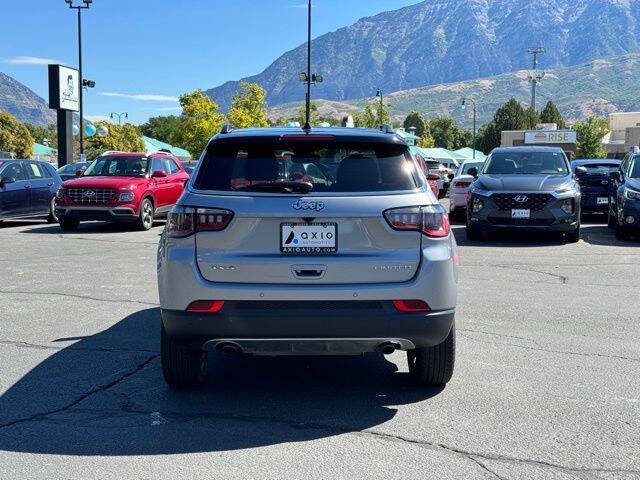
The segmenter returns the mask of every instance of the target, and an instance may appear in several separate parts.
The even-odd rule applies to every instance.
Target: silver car
[[[422,384],[445,385],[453,374],[455,351],[455,315],[458,269],[457,248],[445,210],[439,205],[403,140],[391,131],[327,128],[306,132],[296,129],[264,129],[226,130],[212,138],[178,204],[171,211],[159,245],[157,268],[162,317],[161,353],[164,378],[171,387],[189,387],[204,381],[208,351],[262,355],[351,355],[377,351],[388,355],[399,349],[407,352],[411,376]]]

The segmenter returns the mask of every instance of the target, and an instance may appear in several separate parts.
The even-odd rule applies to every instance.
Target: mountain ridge
[[[49,108],[47,102],[26,86],[7,74],[0,72],[0,109],[10,113],[22,122],[30,123],[35,125],[46,126],[57,123],[55,111]]]
[[[529,68],[531,60],[527,53],[528,47],[544,43],[548,52],[541,57],[541,65],[546,68],[576,65],[598,58],[624,54],[640,50],[640,0],[533,0],[524,4],[521,0],[428,0],[413,5],[363,18],[353,24],[320,36],[312,41],[313,71],[324,75],[325,82],[314,86],[314,97],[332,100],[348,100],[374,94],[377,88],[392,91],[480,78]],[[304,89],[297,78],[298,72],[304,70],[306,59],[306,42],[280,56],[262,72],[241,80],[260,84],[267,92],[267,101],[273,105],[304,99]],[[205,92],[225,110],[229,107],[232,95],[239,89],[239,81],[229,81]]]
[[[592,114],[601,116],[618,111],[640,111],[640,52],[613,57],[597,59],[580,65],[550,70],[539,86],[536,105],[540,111],[548,100],[555,102],[567,120],[580,120]],[[513,96],[527,106],[530,102],[530,84],[527,78],[527,69],[499,75],[460,82],[447,83],[415,88],[388,93],[385,98],[390,105],[392,119],[403,120],[410,111],[417,111],[430,118],[436,115],[450,115],[460,124],[470,128],[472,122],[471,109],[463,111],[460,106],[462,97],[474,98],[477,104],[477,127],[490,120],[497,109]],[[340,102],[313,98],[318,107],[318,114],[339,118],[343,115],[361,111],[367,103],[374,105],[379,100],[370,97]],[[269,119],[297,117],[301,102],[293,102],[269,108]]]

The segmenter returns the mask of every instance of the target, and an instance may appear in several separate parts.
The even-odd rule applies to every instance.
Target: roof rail
[[[156,155],[160,154],[165,155],[173,155],[169,150],[165,149],[161,149],[156,151],[147,152],[147,155]]]
[[[379,126],[379,130],[387,134],[391,134],[395,133],[393,129],[390,125],[386,124],[383,124]]]
[[[224,124],[222,127],[220,134],[227,134],[236,128],[232,125],[230,124]]]

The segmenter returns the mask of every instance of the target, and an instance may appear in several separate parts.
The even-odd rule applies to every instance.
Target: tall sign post
[[[49,89],[49,107],[57,111],[58,158],[58,166],[60,167],[73,162],[73,135],[72,131],[73,121],[73,112],[79,111],[81,84],[78,70],[61,65],[52,64],[48,65]]]

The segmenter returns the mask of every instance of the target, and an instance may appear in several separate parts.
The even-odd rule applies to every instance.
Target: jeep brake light
[[[184,207],[175,206],[170,212],[167,219],[167,232],[169,237],[178,238],[187,237],[197,232],[204,231],[221,231],[225,229],[231,221],[234,215],[232,211],[221,209],[215,209]]]
[[[445,237],[449,234],[450,228],[449,218],[440,205],[431,206],[411,207],[391,209],[384,212],[384,217],[391,227],[396,230],[407,231],[419,231],[430,237],[438,238]]]
[[[217,313],[222,309],[224,305],[224,301],[220,300],[199,300],[191,303],[187,308],[187,312],[192,313]]]
[[[421,300],[394,300],[393,302],[394,306],[398,311],[403,312],[427,312],[431,310],[430,306],[425,301]]]
[[[233,217],[233,212],[222,209],[212,209],[198,208],[196,211],[196,231],[220,231],[225,229]]]

